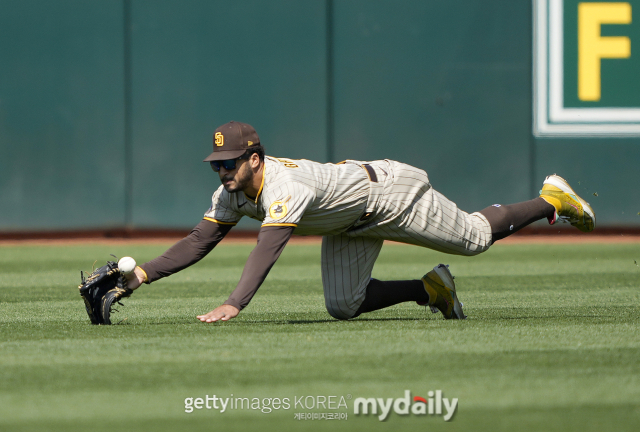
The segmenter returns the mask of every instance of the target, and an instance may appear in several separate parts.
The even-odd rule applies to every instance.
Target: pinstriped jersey
[[[370,193],[370,187],[368,175],[362,167],[354,163],[336,164],[323,164],[307,160],[280,159],[267,156],[264,162],[262,185],[256,198],[252,199],[241,191],[229,193],[221,185],[213,195],[211,207],[205,214],[205,218],[221,224],[236,224],[244,215],[263,222],[261,226],[294,226],[296,234],[307,235],[330,235],[343,232],[353,225],[364,213]]]

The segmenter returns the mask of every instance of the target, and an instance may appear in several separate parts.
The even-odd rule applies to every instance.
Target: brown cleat
[[[449,270],[447,265],[440,264],[421,278],[429,297],[429,301],[428,305],[435,314],[439,310],[443,315],[445,319],[465,319],[466,317],[462,309],[462,305],[457,298],[454,279]]]

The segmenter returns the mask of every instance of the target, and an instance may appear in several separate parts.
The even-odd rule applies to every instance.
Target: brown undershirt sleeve
[[[257,244],[247,260],[240,280],[236,288],[231,294],[228,299],[224,304],[231,305],[241,310],[246,307],[265,279],[270,270],[280,255],[296,227],[290,226],[267,226],[261,228],[258,237]]]
[[[190,233],[189,235],[176,243],[160,256],[140,266],[149,279],[145,283],[149,283],[178,272],[183,269],[196,263],[209,253],[224,237],[230,230],[233,225],[220,225],[214,222],[206,220],[202,220]]]

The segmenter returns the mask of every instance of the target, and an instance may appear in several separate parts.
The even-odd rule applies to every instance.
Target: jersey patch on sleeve
[[[286,204],[291,198],[291,194],[283,200],[274,201],[269,208],[269,214],[272,219],[277,220],[284,218],[287,215],[288,211]]]

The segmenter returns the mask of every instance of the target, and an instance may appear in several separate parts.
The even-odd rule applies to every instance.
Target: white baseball
[[[122,257],[118,262],[118,267],[121,273],[126,274],[127,274],[134,270],[136,266],[136,261],[131,257]]]

